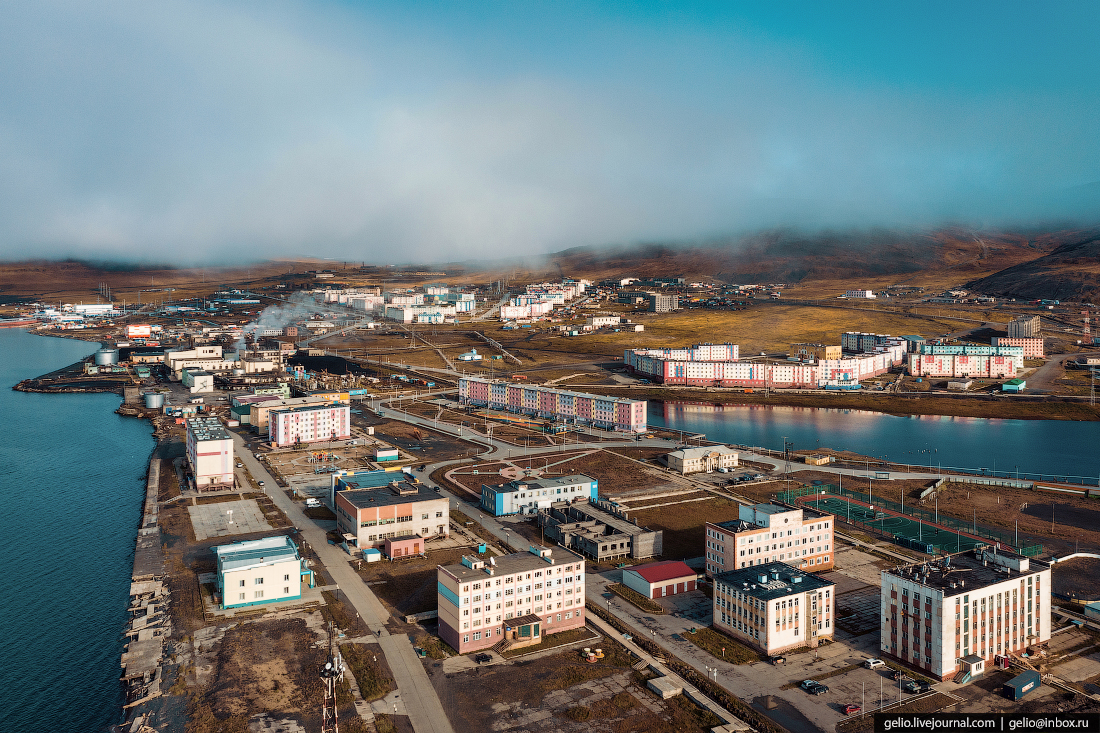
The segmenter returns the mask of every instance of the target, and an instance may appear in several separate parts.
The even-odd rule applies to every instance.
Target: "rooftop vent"
[[[761,573],[758,577],[758,582],[762,584],[766,584],[768,581],[768,575],[765,573]]]

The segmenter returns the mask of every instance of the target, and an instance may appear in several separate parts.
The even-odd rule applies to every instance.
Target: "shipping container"
[[[1038,672],[1034,670],[1028,670],[1005,683],[1003,689],[1005,696],[1014,701],[1018,701],[1031,692],[1041,686],[1040,676]]]

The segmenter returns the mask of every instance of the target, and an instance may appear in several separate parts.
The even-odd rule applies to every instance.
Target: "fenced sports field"
[[[890,500],[828,485],[821,485],[780,492],[779,499],[788,503],[800,503],[832,514],[842,521],[891,537],[897,544],[929,554],[940,552],[949,553],[969,550],[978,545],[997,543],[1025,555],[1036,556],[1043,552],[1042,545],[1019,547],[1011,534],[947,516],[919,507],[905,506]]]

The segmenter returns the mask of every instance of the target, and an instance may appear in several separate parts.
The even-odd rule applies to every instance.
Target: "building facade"
[[[794,649],[817,646],[822,639],[831,639],[834,632],[835,585],[817,576],[807,574],[781,562],[774,563],[721,573],[715,576],[712,605],[713,627],[769,655],[776,655]]]
[[[274,409],[269,412],[268,438],[273,448],[299,444],[343,440],[350,437],[350,405],[327,403]]]
[[[726,446],[703,446],[692,448],[687,448],[671,452],[666,455],[667,464],[669,468],[682,474],[687,474],[699,472],[712,472],[717,470],[734,468],[739,465],[739,453],[735,450]]]
[[[423,485],[393,480],[387,485],[379,487],[337,489],[334,493],[333,502],[339,533],[353,538],[348,543],[362,549],[383,547],[387,539],[416,536],[424,539],[449,536],[449,508],[447,499]],[[356,481],[348,479],[336,485],[348,486]]]
[[[565,477],[517,480],[497,485],[481,485],[481,508],[494,516],[504,516],[525,513],[535,514],[539,508],[546,508],[555,502],[598,501],[598,480],[582,475],[573,475]]]
[[[222,605],[225,609],[257,605],[301,598],[302,580],[304,576],[309,587],[313,587],[313,574],[299,554],[297,547],[289,537],[279,535],[262,539],[239,542],[213,548],[217,563],[217,581],[222,600]]]
[[[234,462],[232,437],[216,417],[197,417],[186,420],[186,453],[196,490],[214,490],[234,487]]]
[[[491,647],[500,642],[516,647],[540,643],[545,635],[582,627],[585,621],[585,567],[583,558],[563,547],[545,548],[532,545],[528,551],[494,558],[487,562],[475,556],[465,556],[459,564],[437,567],[438,632],[440,637],[460,654]]]
[[[1023,358],[1045,358],[1045,353],[1044,340],[1041,338],[1030,338],[996,337],[992,337],[991,342],[993,347],[1009,346],[1023,348]]]
[[[1008,338],[1041,338],[1041,320],[1039,316],[1021,316],[1010,321],[1007,327]]]
[[[544,528],[547,537],[587,557],[600,561],[622,558],[645,559],[661,555],[663,548],[663,534],[661,530],[653,531],[631,522],[609,502],[587,503],[579,502],[575,503],[562,501],[540,510],[537,517],[538,524]]]
[[[271,411],[308,405],[326,404],[330,402],[338,402],[342,404],[350,404],[350,395],[345,392],[340,394],[338,398],[332,399],[325,395],[311,395],[303,397],[287,399],[255,400],[244,404],[250,404],[249,424],[260,434],[267,434],[269,430],[270,415]]]
[[[1023,368],[1024,349],[1018,346],[952,345],[926,345],[922,346],[919,353],[909,355],[908,372],[914,376],[945,377],[954,378],[963,377],[1010,378],[1015,376],[1016,371]]]
[[[792,345],[790,354],[791,358],[799,359],[803,361],[836,360],[842,359],[843,351],[841,345],[830,345],[810,343],[797,343]]]
[[[181,379],[183,386],[189,388],[190,393],[206,393],[214,391],[213,375],[209,372],[203,370],[187,368],[182,370]]]
[[[844,297],[848,298],[876,299],[876,294],[871,290],[846,290]]]
[[[538,416],[542,418],[629,432],[645,432],[647,428],[646,401],[575,392],[542,386],[516,384],[505,380],[496,380],[480,377],[462,377],[459,381],[459,403],[483,406],[493,409]]]
[[[834,516],[808,507],[798,507],[773,500],[773,503],[739,507],[739,519],[717,523],[707,522],[705,526],[706,546],[706,570],[708,577],[720,573],[778,562],[782,562],[805,572],[818,572],[832,569],[834,565]]]
[[[999,656],[1020,655],[1031,645],[1049,641],[1051,634],[1051,571],[1048,563],[987,547],[882,572],[880,649],[882,653],[900,660],[942,680],[974,667],[977,661],[993,662]]]
[[[679,309],[679,298],[678,294],[651,293],[648,296],[648,311],[656,313],[669,312]]]

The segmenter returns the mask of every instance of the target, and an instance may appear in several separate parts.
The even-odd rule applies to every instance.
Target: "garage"
[[[698,574],[682,561],[662,561],[633,567],[623,570],[623,584],[650,599],[659,599],[695,590]]]

